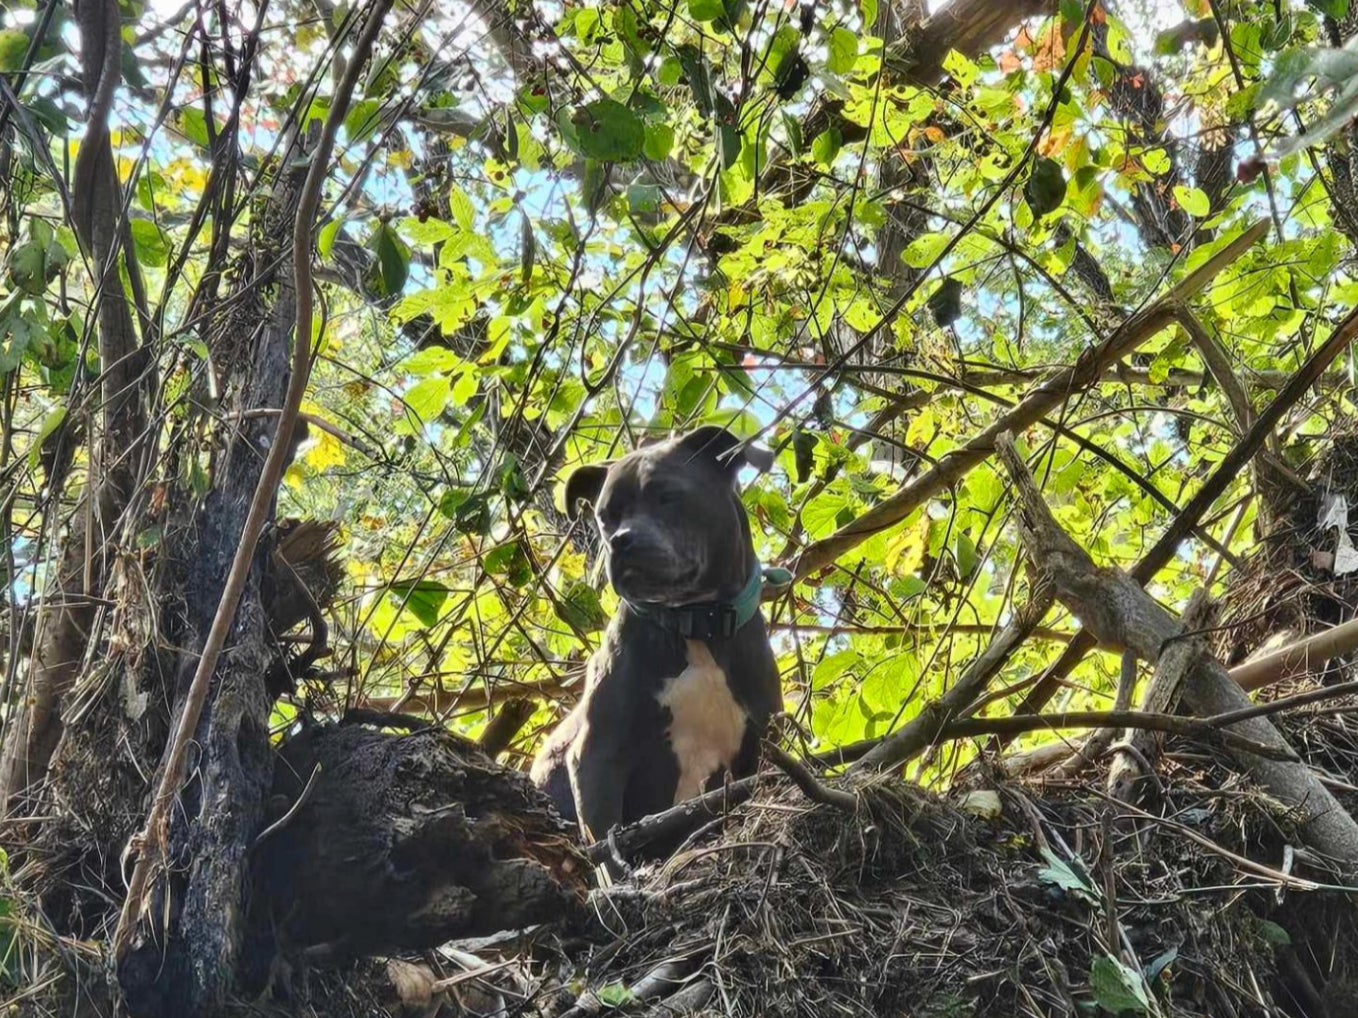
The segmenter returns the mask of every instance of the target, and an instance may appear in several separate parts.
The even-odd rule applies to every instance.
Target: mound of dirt
[[[308,947],[282,945],[264,992],[243,1006],[252,1014],[351,1016],[519,1015],[576,1018],[591,1014],[1037,1018],[1140,1014],[1179,1018],[1346,1018],[1352,1014],[1358,924],[1347,893],[1327,885],[1322,861],[1307,857],[1285,811],[1197,742],[1168,740],[1146,802],[1134,807],[1107,798],[1098,772],[1065,784],[974,783],[944,798],[886,776],[852,786],[853,811],[814,803],[779,774],[765,775],[754,797],[703,826],[678,853],[588,897],[587,908],[539,908],[579,877],[558,865],[575,857],[550,816],[524,824],[513,817],[536,803],[521,774],[494,771],[473,750],[434,731],[405,736],[341,728],[333,738],[303,740],[285,753],[298,796],[319,761],[322,774],[266,856],[290,841],[292,891],[270,890],[270,901],[292,903],[277,920]],[[1282,718],[1286,733],[1351,809],[1358,804],[1358,733],[1342,700]],[[498,916],[470,907],[474,896],[507,886],[493,874],[564,880],[531,911]],[[323,816],[336,816],[373,844],[360,854],[320,842]],[[30,996],[20,1014],[71,1013],[70,980],[65,990]],[[422,902],[463,902],[466,917],[424,928],[407,920],[430,914]],[[318,916],[350,932],[325,944]],[[295,868],[298,855],[329,861],[309,872]],[[436,852],[405,853],[405,838],[414,836]],[[82,990],[93,993],[99,969],[86,968]],[[350,804],[342,789],[364,789]]]

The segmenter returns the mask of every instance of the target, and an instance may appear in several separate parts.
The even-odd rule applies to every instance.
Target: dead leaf
[[[436,980],[430,968],[397,959],[389,959],[386,964],[386,973],[404,1008],[421,1011],[428,1008],[432,1000],[433,986]]]

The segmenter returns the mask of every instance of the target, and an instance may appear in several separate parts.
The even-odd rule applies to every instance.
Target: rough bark
[[[259,582],[268,549],[260,550],[213,682],[213,692],[196,729],[197,757],[170,824],[167,858],[152,914],[158,921],[142,929],[119,967],[119,979],[131,1009],[137,1014],[209,1013],[234,984],[244,930],[241,903],[246,885],[246,852],[261,824],[273,772],[267,722],[272,701],[263,682],[270,660]],[[235,369],[225,376],[245,379],[235,394],[240,428],[232,435],[213,488],[193,529],[183,535],[179,550],[187,564],[182,614],[177,627],[183,652],[174,697],[178,714],[216,608],[276,424],[271,418],[250,418],[244,410],[280,406],[289,376],[289,350],[296,306],[288,239],[303,166],[279,178],[253,254],[258,273],[244,276],[211,345],[216,356]]]
[[[355,724],[312,728],[289,741],[282,750],[270,802],[271,821],[255,858],[255,926],[260,931],[274,930],[289,954],[304,951],[333,961],[391,951],[429,949],[454,938],[481,935],[579,916],[591,872],[569,828],[523,773],[502,768],[473,745],[435,728],[397,737]]]

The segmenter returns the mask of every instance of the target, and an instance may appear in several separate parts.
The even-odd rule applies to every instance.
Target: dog
[[[566,506],[573,520],[581,502],[591,504],[605,550],[607,576],[622,602],[589,662],[582,699],[549,737],[530,773],[567,820],[578,823],[587,840],[600,841],[616,825],[657,813],[756,770],[765,724],[783,707],[779,674],[760,607],[762,570],[754,550],[749,521],[738,493],[737,473],[746,464],[766,472],[773,463],[769,451],[745,446],[725,428],[706,426],[667,441],[643,447],[614,462],[578,468],[566,482]]]

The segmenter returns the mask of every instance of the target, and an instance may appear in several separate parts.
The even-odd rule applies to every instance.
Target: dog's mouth
[[[695,566],[677,569],[660,567],[655,563],[641,563],[610,560],[608,567],[609,579],[616,592],[624,599],[639,603],[677,606],[701,600],[700,569]]]

